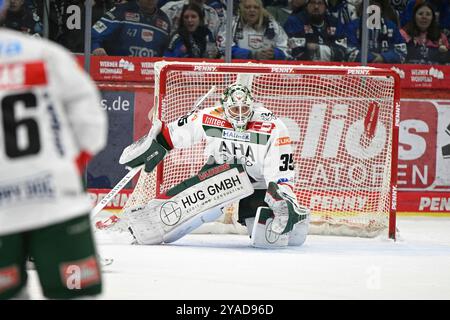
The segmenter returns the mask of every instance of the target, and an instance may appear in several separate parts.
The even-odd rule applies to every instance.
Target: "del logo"
[[[141,37],[144,41],[149,42],[151,42],[153,39],[153,31],[147,29],[143,29],[141,33]]]
[[[240,132],[238,132],[230,130],[224,130],[222,133],[222,138],[225,139],[235,140],[249,142],[250,140],[250,133]]]
[[[250,122],[248,126],[247,130],[252,130],[261,132],[266,133],[271,133],[271,132],[275,125],[273,123],[269,122],[261,122],[255,121],[257,122]]]

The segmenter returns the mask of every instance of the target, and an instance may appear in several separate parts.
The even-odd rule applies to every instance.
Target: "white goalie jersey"
[[[82,153],[94,155],[105,146],[107,134],[107,120],[105,111],[100,108],[100,96],[95,86],[69,53],[49,41],[39,40],[9,30],[0,30],[0,235],[33,229],[61,222],[74,217],[89,213],[92,204],[84,189],[80,173],[76,161]]]
[[[292,143],[287,129],[284,123],[269,110],[258,103],[254,103],[254,113],[247,125],[247,129],[242,132],[235,131],[230,123],[225,119],[222,107],[206,108],[195,113],[189,114],[163,127],[162,134],[170,148],[182,148],[189,147],[201,141],[206,139],[205,158],[213,157],[218,164],[238,162],[244,165],[255,189],[266,189],[269,182],[288,184],[292,189],[294,185],[295,171],[293,157]]]

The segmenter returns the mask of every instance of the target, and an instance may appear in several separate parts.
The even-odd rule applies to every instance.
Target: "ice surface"
[[[400,239],[395,242],[385,239],[370,239],[322,236],[309,236],[303,247],[278,250],[256,249],[249,246],[249,239],[242,235],[189,235],[170,245],[148,246],[128,245],[129,239],[127,235],[101,232],[97,233],[101,255],[114,260],[113,264],[103,269],[104,292],[99,299],[145,299],[172,300],[199,299],[203,300],[252,299],[396,299],[450,299],[450,218],[433,218],[399,217]],[[30,291],[33,299],[42,299],[35,271],[30,271]]]

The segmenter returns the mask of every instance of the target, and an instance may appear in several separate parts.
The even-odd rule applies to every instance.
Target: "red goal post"
[[[300,203],[312,209],[311,233],[371,237],[387,232],[388,237],[395,239],[396,190],[399,113],[399,76],[390,70],[367,67],[351,67],[239,63],[228,64],[224,63],[155,62],[155,96],[156,116],[166,122],[174,121],[189,112],[195,103],[215,85],[217,91],[207,97],[200,108],[216,105],[224,89],[241,77],[249,78],[254,99],[273,112],[273,116],[281,118],[288,127],[293,148],[296,167],[296,179],[295,192]],[[151,174],[142,173],[133,193],[125,207],[143,203],[197,173],[205,161],[203,143],[187,149],[172,150],[161,165]]]

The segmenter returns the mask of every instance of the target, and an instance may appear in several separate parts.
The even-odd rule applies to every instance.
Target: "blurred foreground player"
[[[170,243],[182,237],[206,222],[213,221],[222,214],[221,209],[227,204],[239,201],[239,222],[246,226],[253,246],[269,248],[285,247],[289,245],[300,246],[305,241],[309,224],[309,209],[298,204],[294,189],[295,171],[291,141],[288,131],[284,123],[260,103],[254,101],[248,79],[243,78],[226,88],[218,105],[200,110],[194,110],[182,118],[167,124],[156,121],[148,135],[125,149],[119,162],[131,168],[145,163],[145,170],[150,171],[163,159],[169,149],[189,147],[203,140],[206,141],[205,156],[208,161],[198,174],[174,187],[158,198],[151,201],[145,206],[132,207],[124,213],[130,228],[138,243],[145,244]],[[191,159],[184,159],[188,164]]]
[[[84,189],[82,178],[84,168],[89,158],[101,150],[106,143],[107,125],[106,113],[100,107],[98,91],[90,79],[66,50],[50,42],[5,29],[0,29],[0,225],[0,299],[28,299],[26,285],[27,281],[26,260],[28,256],[33,256],[44,296],[53,299],[69,299],[84,296],[94,296],[101,292],[101,275],[96,255],[96,249],[91,230],[90,217],[91,202]],[[0,0],[0,12],[4,12],[9,0]]]

